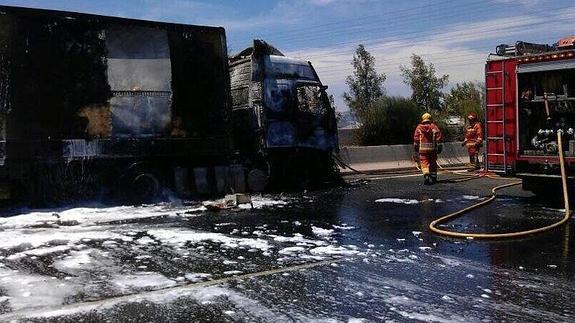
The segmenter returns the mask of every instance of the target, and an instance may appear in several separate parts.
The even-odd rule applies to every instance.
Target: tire
[[[120,199],[123,203],[136,204],[141,204],[153,202],[160,198],[161,189],[162,187],[161,182],[158,176],[158,171],[151,165],[141,162],[132,164],[124,170],[117,180],[117,184],[115,190],[114,197]]]
[[[133,203],[148,203],[153,201],[159,196],[160,192],[160,182],[153,174],[149,173],[143,173],[135,176],[130,184],[131,189],[130,192],[130,196]]]
[[[254,169],[249,172],[247,181],[249,190],[253,192],[264,192],[267,187],[269,183],[269,178],[268,173],[264,171],[259,169]]]

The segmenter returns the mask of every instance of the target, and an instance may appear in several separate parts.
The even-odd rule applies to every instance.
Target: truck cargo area
[[[53,202],[95,198],[120,194],[129,200],[140,201],[149,200],[167,190],[175,194],[186,194],[192,191],[203,191],[209,180],[193,174],[203,174],[214,179],[214,166],[227,165],[231,149],[227,120],[229,112],[229,85],[225,31],[221,28],[171,24],[44,10],[0,7],[0,139],[2,144],[0,178],[8,193],[5,198],[28,201]]]

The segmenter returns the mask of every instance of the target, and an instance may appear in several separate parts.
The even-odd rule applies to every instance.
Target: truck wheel
[[[262,192],[265,190],[268,185],[269,181],[269,177],[267,173],[266,172],[259,169],[254,169],[249,172],[248,177],[248,186],[251,192]]]
[[[130,192],[129,192],[132,202],[137,203],[145,203],[152,202],[159,195],[160,191],[160,184],[157,178],[153,174],[149,173],[143,173],[135,176],[132,180],[130,184]]]

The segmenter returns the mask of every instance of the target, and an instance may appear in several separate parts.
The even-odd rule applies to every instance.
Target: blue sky
[[[547,43],[555,43],[559,38],[575,33],[572,23],[575,19],[575,2],[571,0],[411,0],[407,1],[381,0],[211,0],[0,0],[0,4],[66,10],[126,17],[194,24],[218,25],[227,28],[229,50],[236,52],[249,45],[252,38],[263,38],[289,55],[309,60],[313,63],[324,83],[329,86],[339,108],[345,109],[340,95],[345,91],[345,76],[351,72],[350,62],[356,45],[363,42],[377,59],[378,69],[389,76],[385,86],[390,95],[409,95],[411,91],[402,83],[398,66],[408,63],[411,53],[416,53],[435,64],[439,73],[451,75],[450,84],[465,81],[480,81],[483,77],[483,66],[488,53],[494,51],[496,44],[513,43],[517,40]]]

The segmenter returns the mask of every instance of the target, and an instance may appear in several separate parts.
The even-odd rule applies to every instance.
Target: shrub
[[[413,132],[420,119],[424,111],[416,105],[409,99],[398,97],[386,97],[380,99],[370,108],[365,113],[360,120],[362,124],[358,132],[358,141],[363,145],[383,145],[406,144],[412,144]]]

